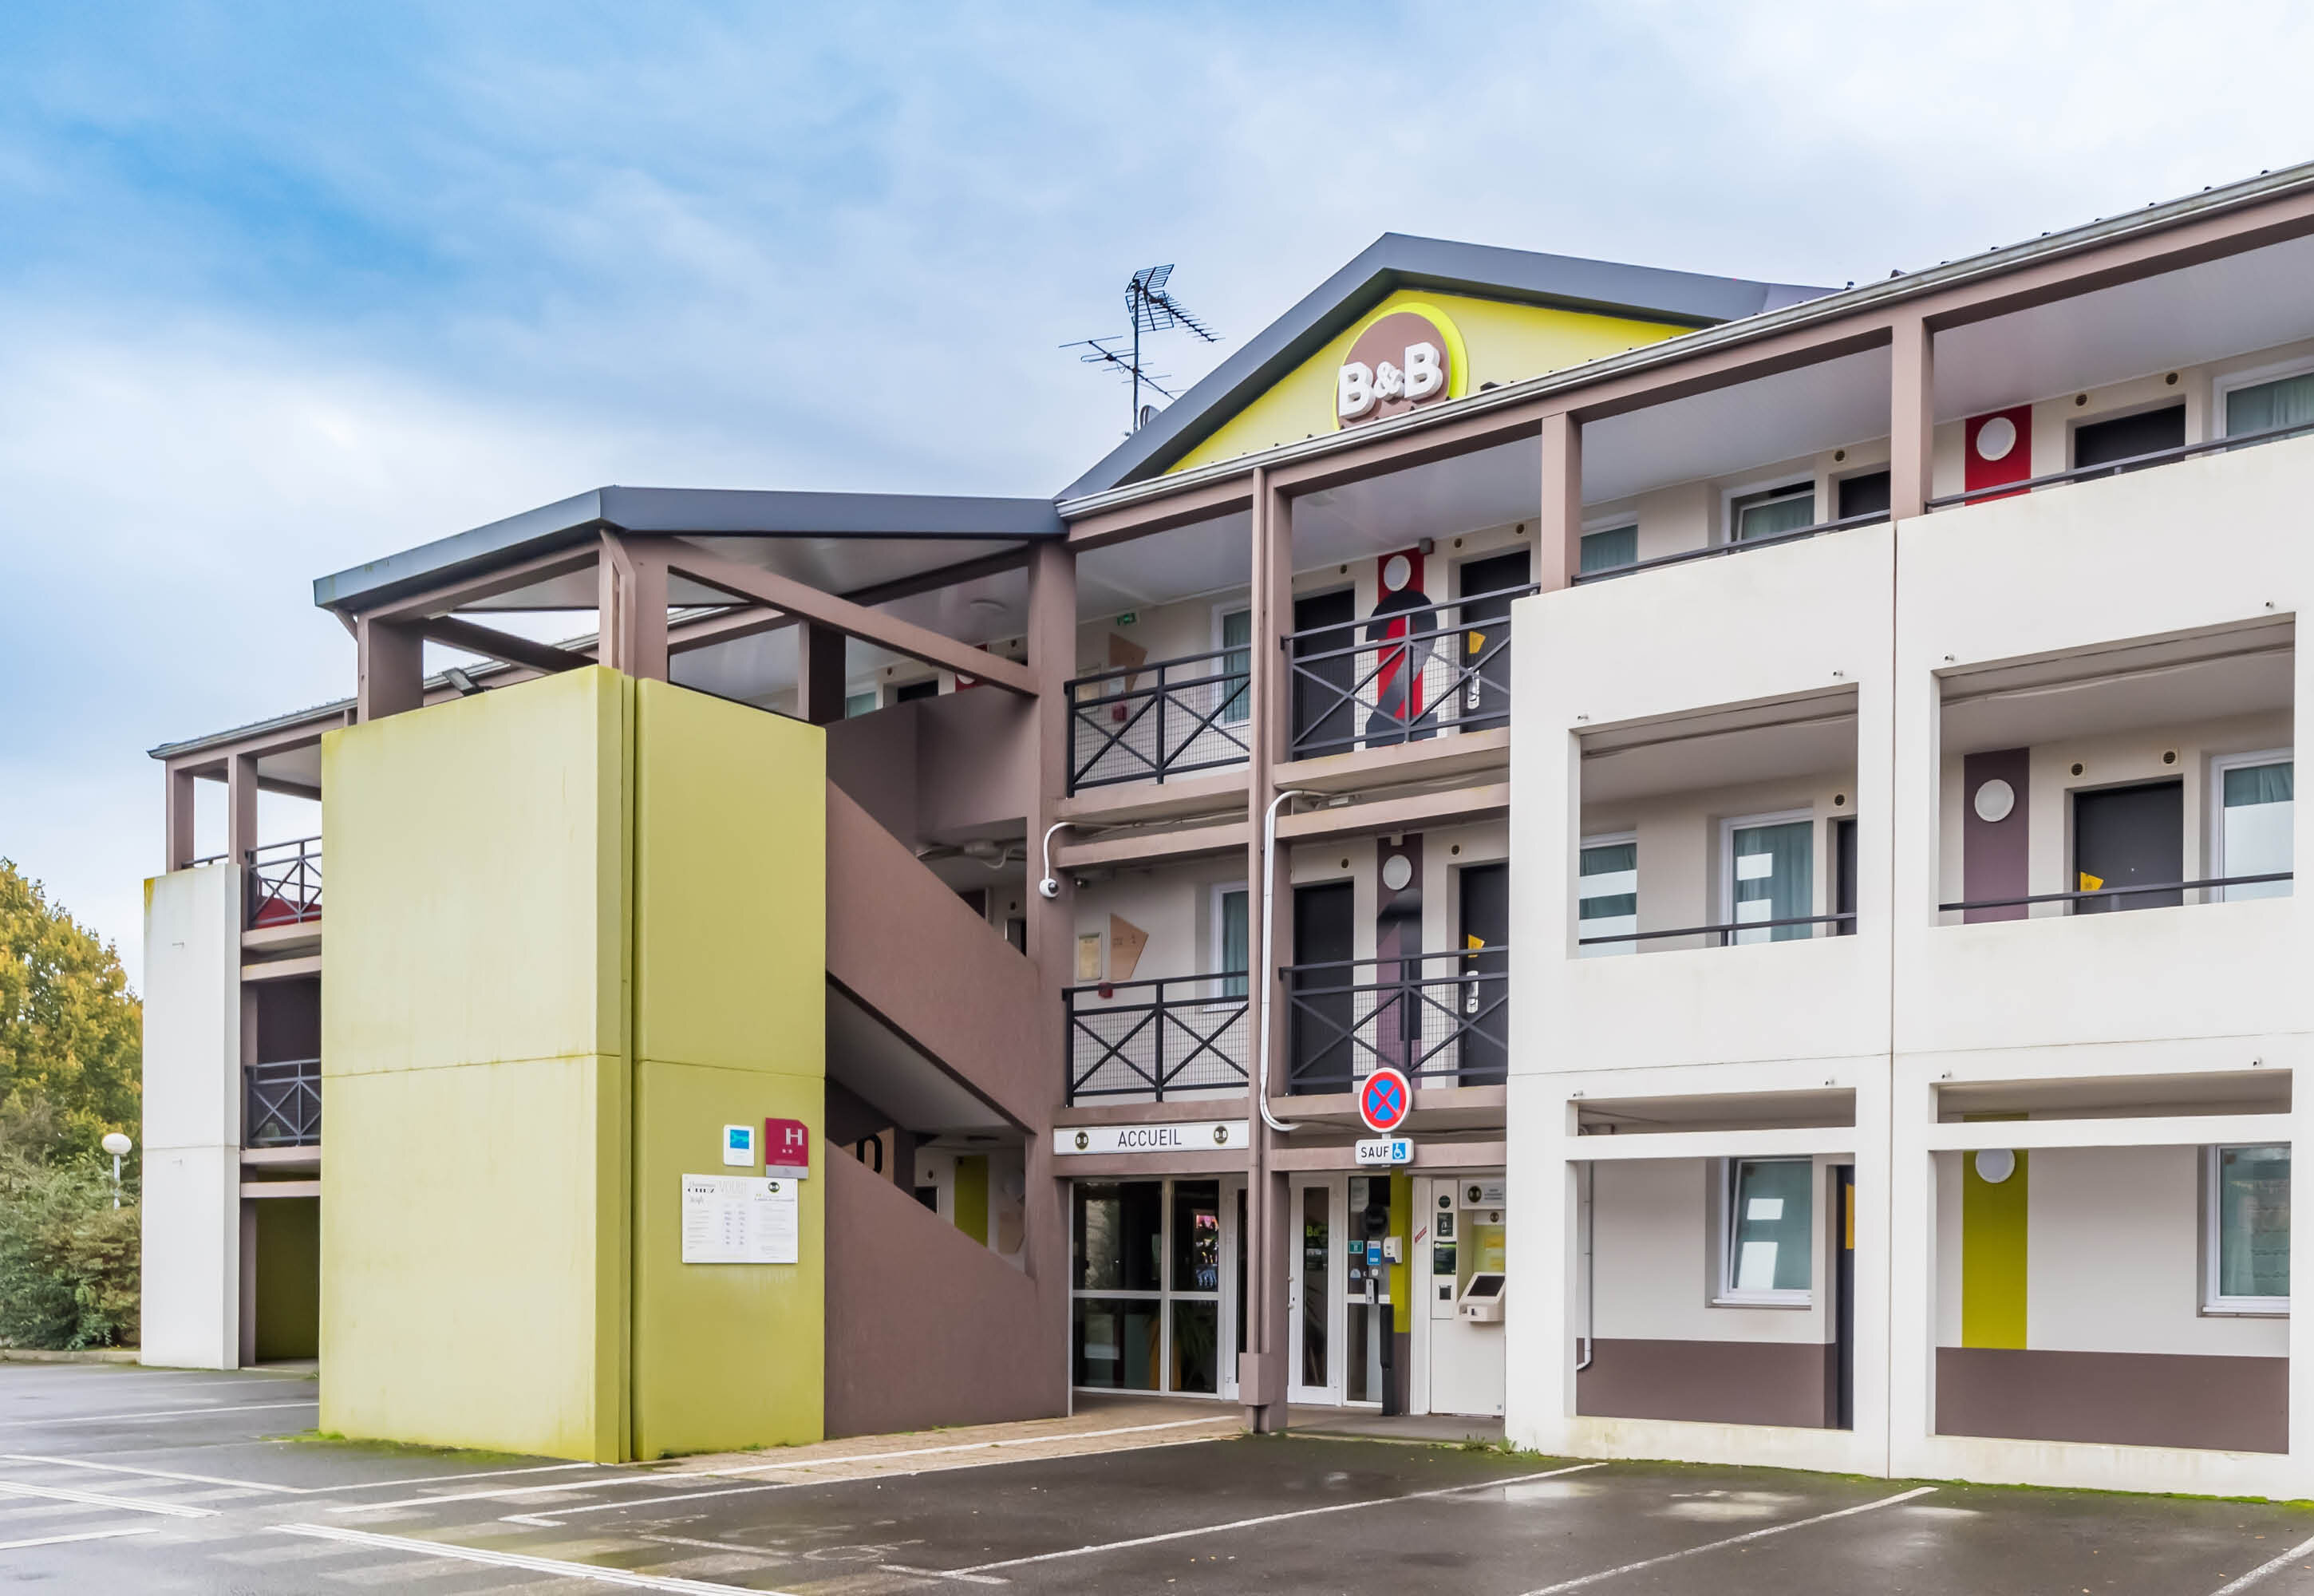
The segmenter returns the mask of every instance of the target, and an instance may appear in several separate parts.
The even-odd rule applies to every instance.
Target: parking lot
[[[976,1588],[1045,1592],[1450,1592],[1499,1596],[1594,1590],[1607,1593],[2052,1592],[2314,1596],[2314,1511],[2265,1504],[2003,1489],[1649,1464],[1588,1464],[1450,1447],[1306,1435],[1274,1440],[1222,1436],[1201,1409],[993,1445],[984,1436],[895,1438],[869,1457],[821,1467],[775,1455],[649,1468],[607,1468],[315,1441],[313,1381],[294,1374],[216,1375],[100,1366],[0,1364],[0,1583],[66,1591],[269,1595],[345,1588],[467,1594],[632,1589],[680,1592],[916,1592]]]

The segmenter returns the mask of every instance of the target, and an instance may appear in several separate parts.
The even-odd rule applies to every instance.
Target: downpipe
[[[1270,935],[1274,923],[1276,824],[1279,807],[1293,798],[1318,796],[1300,789],[1280,789],[1264,811],[1261,864],[1261,930],[1263,977],[1266,982],[1272,974]],[[1258,1045],[1259,1062],[1253,1098],[1264,1124],[1275,1134],[1290,1134],[1298,1128],[1297,1124],[1276,1119],[1269,1106],[1271,1039],[1274,1030],[1267,1011],[1269,989],[1265,985],[1264,1011]]]
[[[1585,1194],[1583,1207],[1583,1241],[1582,1251],[1585,1317],[1585,1333],[1579,1339],[1581,1353],[1574,1371],[1579,1374],[1592,1365],[1595,1351],[1595,1274],[1594,1245],[1595,1233],[1595,1161],[1585,1162]]]

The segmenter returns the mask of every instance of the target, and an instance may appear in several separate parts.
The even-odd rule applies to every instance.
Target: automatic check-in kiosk
[[[1502,1414],[1505,1377],[1504,1310],[1506,1290],[1504,1181],[1498,1177],[1466,1177],[1429,1178],[1418,1195],[1418,1211],[1426,1216],[1428,1233],[1418,1245],[1418,1267],[1426,1264],[1426,1318],[1428,1380],[1425,1412],[1492,1416]]]

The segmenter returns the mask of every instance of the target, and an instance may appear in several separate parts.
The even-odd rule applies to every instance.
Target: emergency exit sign
[[[765,1176],[803,1178],[809,1176],[811,1138],[808,1126],[799,1119],[767,1118],[764,1122],[763,1150]]]

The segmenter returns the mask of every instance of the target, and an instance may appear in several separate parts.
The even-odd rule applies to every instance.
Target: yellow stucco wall
[[[686,1265],[680,1262],[680,1189],[684,1173],[739,1175],[720,1163],[721,1127],[797,1118],[812,1127],[816,1167],[825,1153],[825,734],[820,729],[654,681],[636,683],[635,822],[637,1054],[634,1405],[637,1456],[820,1440],[824,1417],[824,1177],[801,1181],[799,1264]]]
[[[682,1264],[680,1177],[746,1173],[720,1163],[721,1126],[790,1116],[824,1129],[825,757],[819,729],[594,666],[353,727],[324,740],[324,847],[331,874],[323,978],[322,1428],[364,1437],[487,1447],[594,1460],[818,1439],[823,1413],[823,1182],[804,1182],[797,1265]]]
[[[588,668],[331,733],[323,742],[323,833],[330,888],[322,956],[323,1158],[321,1428],[353,1435],[606,1460],[624,1456],[628,1104],[626,1050],[626,766],[631,685],[613,672]]]
[[[1238,413],[1170,469],[1178,472],[1338,429],[1335,409],[1336,375],[1348,349],[1369,323],[1407,305],[1428,304],[1444,312],[1459,331],[1467,353],[1467,369],[1450,390],[1456,396],[1476,391],[1486,383],[1506,384],[1610,356],[1690,331],[1688,327],[1447,294],[1400,289]]]

